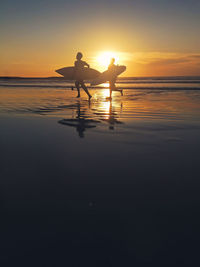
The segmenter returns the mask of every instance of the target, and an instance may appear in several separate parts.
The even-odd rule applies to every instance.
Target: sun
[[[110,51],[102,51],[104,52],[100,52],[97,57],[97,61],[100,66],[106,68],[107,68],[110,63],[110,60],[113,58],[115,58],[115,64],[117,64],[119,60],[119,58],[116,52]]]

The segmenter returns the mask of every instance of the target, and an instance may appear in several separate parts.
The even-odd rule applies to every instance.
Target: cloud
[[[171,65],[185,63],[190,61],[190,60],[186,58],[182,58],[176,59],[170,58],[172,59],[167,59],[157,60],[150,63],[148,64],[155,65],[153,64],[160,65]]]
[[[200,54],[195,54],[193,55],[188,56],[193,59],[200,59]]]
[[[176,53],[167,53],[154,52],[150,53],[135,53],[135,63],[147,65],[155,65],[166,66],[164,65],[170,66],[168,65],[186,64],[190,63],[195,64],[199,64],[200,62],[200,54],[196,54]]]

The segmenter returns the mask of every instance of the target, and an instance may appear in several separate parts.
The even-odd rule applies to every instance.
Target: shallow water
[[[199,256],[198,246],[200,238],[199,224],[200,220],[198,212],[200,207],[199,184],[200,110],[200,91],[188,90],[175,91],[126,89],[123,96],[114,91],[112,101],[107,101],[108,89],[91,90],[93,97],[89,103],[83,91],[81,99],[77,99],[75,91],[51,88],[8,88],[0,87],[0,142],[1,152],[0,156],[1,166],[0,170],[1,180],[1,239],[0,243],[4,265],[10,266],[17,262],[25,266],[174,266],[198,266]]]

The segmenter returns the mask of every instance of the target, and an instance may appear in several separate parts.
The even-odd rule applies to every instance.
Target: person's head
[[[80,52],[78,52],[76,56],[77,61],[78,60],[82,60],[81,59],[83,56],[84,55]]]
[[[111,58],[110,63],[110,64],[114,64],[115,60],[115,58]]]

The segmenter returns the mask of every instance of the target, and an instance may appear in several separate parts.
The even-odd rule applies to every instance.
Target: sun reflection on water
[[[100,85],[104,86],[102,87],[109,88],[109,83],[107,82]]]
[[[109,101],[105,101],[101,103],[100,108],[103,115],[104,119],[108,119],[110,114],[110,112],[111,102]]]

